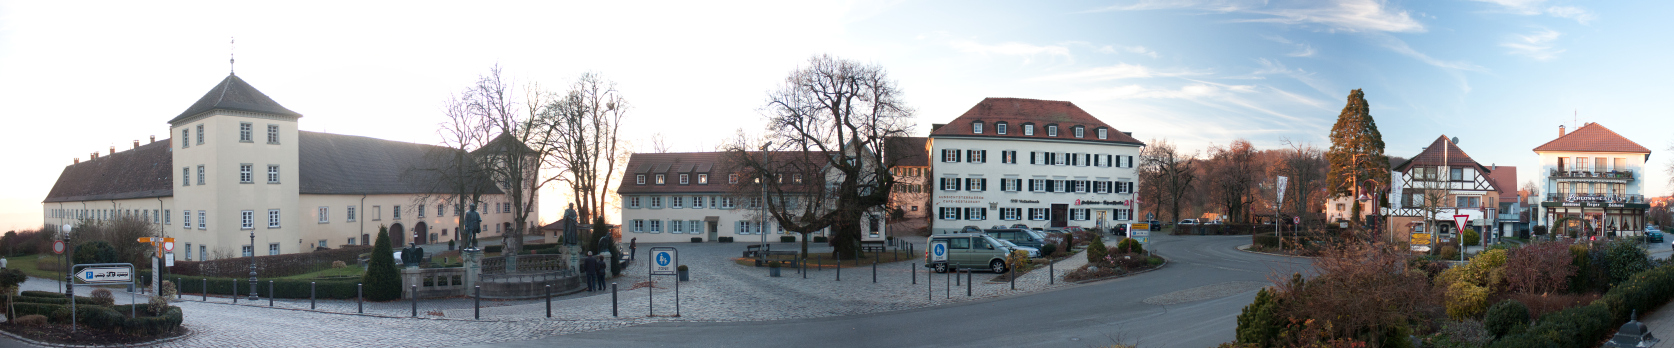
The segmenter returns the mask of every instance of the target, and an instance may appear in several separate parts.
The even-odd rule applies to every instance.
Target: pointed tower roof
[[[211,110],[220,109],[263,113],[294,117],[303,116],[282,106],[234,74],[230,74],[196,102],[175,118],[168,122],[172,124]]]
[[[1650,154],[1650,150],[1596,123],[1588,123],[1582,127],[1533,149],[1536,152],[1621,152]]]
[[[1445,156],[1446,165],[1452,167],[1468,167],[1486,169],[1467,154],[1445,135],[1442,135],[1429,146],[1425,150],[1394,169],[1401,172],[1413,165],[1437,166],[1442,165]]]

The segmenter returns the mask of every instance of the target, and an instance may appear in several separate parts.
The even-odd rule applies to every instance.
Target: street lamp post
[[[251,243],[250,244],[250,269],[249,273],[250,277],[250,293],[248,299],[253,301],[258,300],[257,287],[257,276],[255,256],[255,234],[252,230],[249,235]]]
[[[761,216],[758,229],[761,239],[761,249],[757,251],[758,265],[762,265],[766,263],[765,255],[767,247],[766,240],[766,235],[768,231],[765,225],[767,221],[767,206],[768,202],[767,195],[766,186],[768,179],[766,175],[767,161],[767,151],[773,142],[769,141],[762,145],[761,150],[761,175],[758,175],[762,192],[762,200],[760,204]]]
[[[74,298],[73,287],[73,280],[70,271],[73,252],[71,246],[70,235],[72,231],[72,226],[68,224],[61,225],[61,237],[65,245],[65,252],[62,257],[65,277],[65,285],[64,290],[67,297]]]

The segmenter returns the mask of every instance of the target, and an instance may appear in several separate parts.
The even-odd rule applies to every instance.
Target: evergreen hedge
[[[11,316],[8,320],[27,315],[40,315],[49,317],[60,308],[65,306],[56,304],[17,302],[13,302]]]
[[[291,279],[258,279],[256,289],[259,297],[270,297],[294,299],[310,299],[310,282],[314,283],[317,299],[356,299],[356,285],[361,282],[357,280],[313,280]],[[236,295],[247,296],[250,292],[248,278],[224,278],[179,276],[168,280],[172,281],[179,280],[178,291],[182,294],[203,294],[207,279],[208,294],[217,295],[234,295],[234,286],[237,291]],[[371,286],[366,286],[367,298],[371,298]],[[399,290],[399,279],[397,279],[397,290]],[[273,291],[269,291],[271,280]]]
[[[375,245],[365,273],[361,282],[364,283],[365,298],[374,301],[389,301],[401,298],[402,284],[399,273],[393,257],[393,252],[386,228],[381,226],[379,236]]]
[[[70,300],[62,296],[54,297],[16,296],[18,297],[13,297],[13,302],[24,303],[36,303],[43,304],[66,305],[70,304]],[[92,304],[93,299],[89,297],[77,296],[75,301],[79,304]]]
[[[1674,298],[1674,265],[1666,265],[1633,275],[1587,306],[1575,307],[1544,315],[1525,331],[1512,333],[1495,342],[1491,347],[1591,347],[1603,341],[1610,332],[1628,320],[1634,311],[1644,312],[1656,308]]]

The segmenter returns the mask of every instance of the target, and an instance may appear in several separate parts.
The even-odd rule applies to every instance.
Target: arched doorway
[[[418,222],[420,223],[416,223],[413,229],[414,241],[415,244],[426,244],[428,235],[427,225],[423,222]]]
[[[388,232],[392,248],[398,248],[406,245],[405,238],[406,234],[403,225],[399,223],[391,225]]]

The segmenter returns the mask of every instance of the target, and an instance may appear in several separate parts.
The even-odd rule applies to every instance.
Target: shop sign
[[[1037,204],[1041,202],[1037,200],[1028,200],[1014,199],[1010,199],[1011,203],[1018,204]]]
[[[1125,201],[1110,201],[1088,200],[1082,200],[1078,199],[1075,201],[1075,205],[1126,205]]]

